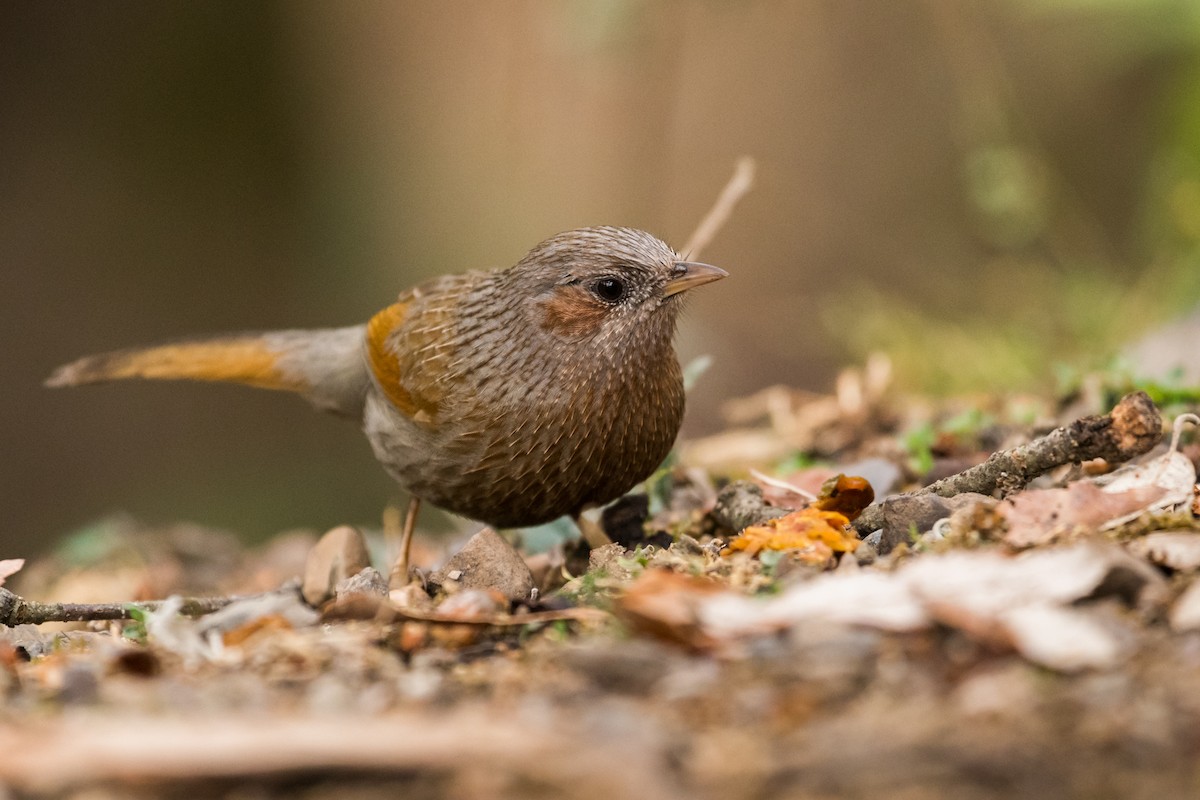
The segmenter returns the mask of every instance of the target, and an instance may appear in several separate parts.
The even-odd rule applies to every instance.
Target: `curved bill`
[[[698,262],[680,261],[674,263],[673,277],[664,286],[664,296],[669,297],[689,289],[718,280],[727,276],[728,272],[718,267]]]

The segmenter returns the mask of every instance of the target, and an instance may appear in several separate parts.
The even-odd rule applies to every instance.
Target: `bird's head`
[[[685,260],[658,238],[634,228],[596,227],[569,231],[555,235],[535,246],[507,275],[528,300],[524,309],[536,327],[550,336],[582,345],[595,341],[619,348],[652,339],[669,341],[686,290],[726,277],[724,269]]]

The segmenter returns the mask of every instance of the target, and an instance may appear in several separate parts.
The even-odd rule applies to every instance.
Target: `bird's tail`
[[[72,386],[126,379],[179,380],[234,382],[262,388],[295,392],[303,396],[320,409],[352,417],[360,417],[369,378],[363,354],[364,325],[335,329],[282,331],[233,335],[118,351],[86,357],[58,368],[45,382],[50,387]]]

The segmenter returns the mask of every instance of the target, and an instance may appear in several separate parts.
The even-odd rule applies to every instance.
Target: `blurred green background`
[[[384,503],[399,496],[352,425],[314,414],[298,399],[232,387],[138,384],[49,392],[40,383],[53,367],[82,354],[205,332],[348,324],[363,320],[411,283],[439,273],[509,264],[549,233],[587,224],[645,227],[680,247],[744,153],[759,160],[758,183],[704,257],[733,276],[694,298],[679,337],[683,357],[709,353],[716,361],[692,397],[686,431],[716,430],[720,400],[779,382],[823,390],[838,367],[875,350],[892,351],[902,383],[931,391],[1046,387],[1054,364],[1102,365],[1125,343],[1189,310],[1200,297],[1200,8],[1196,0],[888,0],[787,2],[505,1],[447,3],[189,2],[8,2],[0,7],[0,319],[3,363],[0,557],[26,556],[101,515],[122,509],[148,521],[189,519],[259,538],[287,528],[377,521]],[[1167,338],[1194,355],[1197,339]]]

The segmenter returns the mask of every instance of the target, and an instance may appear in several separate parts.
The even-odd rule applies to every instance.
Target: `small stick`
[[[1160,412],[1145,392],[1135,392],[1123,398],[1108,415],[1084,417],[1024,445],[995,453],[984,463],[915,491],[894,497],[908,497],[930,494],[948,498],[968,491],[989,495],[997,491],[1004,495],[1018,491],[1034,478],[1061,465],[1102,458],[1111,463],[1126,461],[1148,452],[1163,439]],[[720,522],[735,531],[783,515],[788,510],[766,505],[757,486],[738,481],[723,489],[712,514]],[[857,531],[864,535],[883,526],[885,500],[870,506],[852,523]]]
[[[811,503],[817,500],[817,496],[810,492],[783,480],[775,478],[755,469],[751,469],[750,472],[751,477],[763,484],[795,495],[807,503]]]
[[[1005,496],[1021,489],[1034,478],[1061,465],[1102,458],[1111,463],[1126,461],[1148,452],[1162,440],[1162,424],[1160,412],[1146,393],[1141,391],[1124,396],[1108,415],[1084,417],[1024,445],[994,453],[984,463],[938,481],[911,494],[935,494],[942,497],[951,497],[968,491],[988,495],[998,491]],[[868,508],[854,523],[858,532],[873,531],[883,525],[883,505],[877,504]]]
[[[753,186],[756,164],[752,157],[744,156],[738,159],[733,174],[707,214],[698,225],[682,251],[686,259],[695,259],[705,249],[723,226],[738,203]]]
[[[0,625],[12,627],[24,624],[40,624],[50,622],[69,622],[132,619],[135,611],[157,612],[165,601],[148,601],[132,603],[45,603],[27,600],[0,586]],[[210,598],[184,598],[180,613],[190,616],[202,616],[216,611],[242,598],[236,597],[214,597]]]

